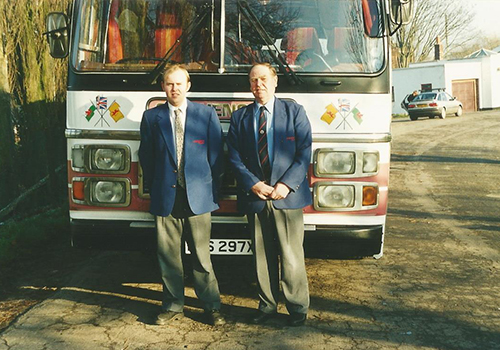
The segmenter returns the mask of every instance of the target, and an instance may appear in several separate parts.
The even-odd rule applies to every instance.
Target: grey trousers
[[[274,209],[271,201],[267,201],[264,210],[256,214],[249,214],[248,218],[254,252],[254,259],[259,289],[259,310],[268,313],[276,312],[279,294],[280,278],[281,273],[281,285],[286,302],[286,306],[289,313],[307,313],[309,306],[309,293],[307,277],[305,266],[303,244],[304,237],[303,214],[302,209]],[[281,271],[279,267],[281,262]]]
[[[183,234],[187,242],[192,255],[194,286],[197,297],[203,302],[205,310],[220,310],[220,295],[217,280],[212,265],[210,257],[209,244],[211,228],[211,216],[209,212],[201,215],[178,216],[170,215],[166,217],[157,216],[156,221],[158,252],[157,252],[161,273],[163,288],[162,310],[179,312],[183,310],[184,304],[184,274],[182,260],[182,252],[184,248],[182,242]]]

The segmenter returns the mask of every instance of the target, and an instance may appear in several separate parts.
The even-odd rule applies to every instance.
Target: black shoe
[[[278,312],[266,313],[260,310],[258,310],[256,314],[250,319],[250,323],[257,324],[262,324],[266,322],[268,320],[276,316]]]
[[[184,316],[183,312],[167,311],[166,311],[157,315],[155,322],[156,325],[164,325],[168,323],[169,321],[173,320],[177,320],[183,317]]]
[[[307,318],[307,314],[301,313],[291,313],[289,318],[289,322],[288,322],[290,326],[303,326]]]
[[[213,326],[220,326],[226,324],[226,322],[219,310],[211,310],[209,311],[205,311],[205,315],[206,317],[207,323]]]

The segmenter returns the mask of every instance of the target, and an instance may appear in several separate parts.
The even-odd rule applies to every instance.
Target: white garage
[[[500,54],[490,51],[481,50],[463,59],[432,61],[412,64],[407,68],[393,70],[393,91],[394,95],[393,114],[408,114],[400,105],[405,96],[415,90],[420,90],[426,87],[439,88],[445,88],[448,93],[458,98],[464,105],[464,111],[471,111],[496,108],[500,108]]]

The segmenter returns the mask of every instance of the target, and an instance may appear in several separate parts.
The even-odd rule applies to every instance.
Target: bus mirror
[[[52,57],[57,58],[63,58],[67,56],[69,52],[69,41],[68,18],[64,13],[54,12],[53,13],[49,13],[46,19],[46,32],[43,34],[46,35],[48,40],[50,53]]]
[[[390,16],[391,22],[395,25],[405,25],[409,23],[412,17],[413,11],[413,0],[391,0],[390,12]]]
[[[362,5],[364,25],[365,34],[371,38],[375,38],[380,37],[383,33],[382,25],[381,20],[381,15],[380,0],[362,0]]]

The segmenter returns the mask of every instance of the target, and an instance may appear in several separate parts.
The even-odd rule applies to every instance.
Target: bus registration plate
[[[252,255],[251,243],[251,239],[210,239],[210,251],[212,255]],[[185,248],[186,254],[191,254],[187,242]]]

